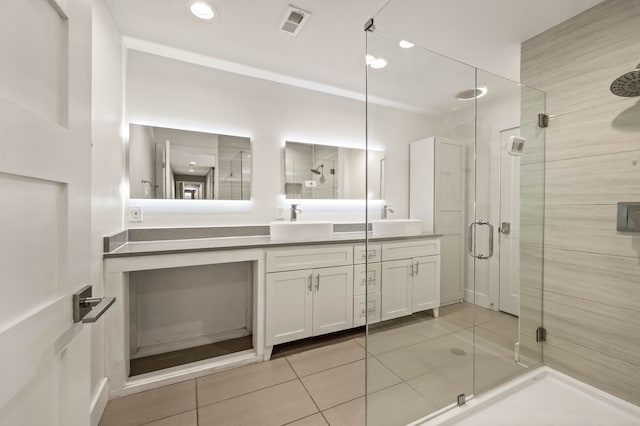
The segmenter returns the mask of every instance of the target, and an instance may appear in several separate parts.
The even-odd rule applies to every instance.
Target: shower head
[[[312,168],[310,171],[315,174],[317,175],[321,175],[323,173],[319,170],[322,169],[323,171],[323,164],[320,165],[314,169]]]
[[[621,76],[614,80],[610,87],[612,93],[618,96],[627,97],[631,97],[640,96],[640,63],[636,68],[636,69]]]

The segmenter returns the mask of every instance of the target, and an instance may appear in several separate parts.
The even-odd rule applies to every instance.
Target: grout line
[[[142,424],[139,424],[139,426],[143,426],[148,425],[155,422],[173,417],[186,413],[190,412],[195,410],[197,413],[197,408],[195,409],[190,409],[172,414],[170,415],[151,420]],[[100,424],[101,422],[102,424],[102,418],[101,420]]]
[[[305,390],[307,394],[314,404],[316,406],[317,412],[321,413],[323,416],[324,418],[324,416],[318,405],[313,397],[302,380],[301,379],[297,379],[301,384]],[[326,422],[326,417],[325,420]]]
[[[330,370],[339,367],[356,362],[360,361],[366,358],[366,355],[361,358],[360,358],[330,367],[307,374],[302,376],[298,374],[298,373],[293,366],[288,358],[290,357],[285,357],[285,358],[291,367],[298,378],[308,377],[312,375]],[[363,347],[363,351],[364,353],[364,349]]]
[[[285,359],[289,366],[292,370],[298,379],[300,379],[300,377],[295,369],[288,358],[288,357],[283,358]]]
[[[321,414],[321,412],[317,412],[300,418],[284,424],[282,426],[290,425],[301,420],[309,418],[318,414]]]
[[[294,372],[294,374],[296,374],[297,379],[301,384],[305,390],[307,394],[312,401],[316,407],[318,411],[322,416],[327,424],[329,424],[328,420],[326,418],[320,409],[313,397],[308,390],[298,374],[291,364],[287,356],[285,358],[290,367]],[[314,413],[309,416],[303,417],[304,418],[317,414],[318,413]],[[289,423],[300,420],[301,419],[297,419]]]
[[[284,381],[277,383],[251,391],[236,395],[232,397],[226,398],[225,399],[202,405],[197,407],[199,408],[197,409],[207,407],[234,399],[271,388],[287,383],[294,381],[299,379],[297,377],[292,379]]]

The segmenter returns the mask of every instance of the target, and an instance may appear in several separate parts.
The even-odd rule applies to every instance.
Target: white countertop
[[[363,232],[338,232],[333,234],[332,238],[327,240],[296,242],[272,242],[268,235],[260,236],[252,236],[205,238],[127,242],[112,251],[104,253],[104,258],[109,258],[193,252],[238,249],[287,247],[292,246],[301,246],[313,244],[357,243],[365,243],[365,236]],[[369,231],[369,242],[374,242],[438,238],[441,234],[424,234],[408,236],[373,237]]]

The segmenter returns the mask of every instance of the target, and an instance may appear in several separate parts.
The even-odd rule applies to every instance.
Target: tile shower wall
[[[620,201],[640,201],[640,103],[637,98],[619,98],[609,92],[610,83],[620,75],[630,71],[640,62],[640,2],[632,0],[606,0],[600,4],[523,43],[521,71],[523,83],[547,92],[547,112],[553,116],[546,134],[544,278],[544,322],[548,332],[548,340],[544,347],[544,363],[636,404],[640,404],[640,244],[640,235],[616,233],[616,203]]]

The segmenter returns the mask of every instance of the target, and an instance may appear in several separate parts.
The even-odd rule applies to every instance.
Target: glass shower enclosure
[[[366,425],[417,425],[541,364],[542,350],[538,328],[542,327],[542,294],[544,179],[544,128],[538,117],[546,111],[544,93],[409,43],[402,31],[386,25],[387,19],[402,9],[411,10],[410,1],[391,1],[366,27],[367,81],[367,150],[385,150],[386,174],[384,203],[394,209],[387,219],[420,219],[424,233],[434,235],[438,250],[428,256],[407,254],[407,259],[385,258],[384,240],[381,262],[367,262],[367,271],[381,273],[381,287],[366,295],[371,307],[379,305],[379,315],[369,315],[366,328]],[[430,296],[434,303],[422,305],[424,278],[428,274],[439,279]],[[367,220],[375,229],[375,220],[383,220],[379,208],[368,207]],[[368,239],[367,245],[382,244]],[[406,235],[407,242],[416,240]]]

